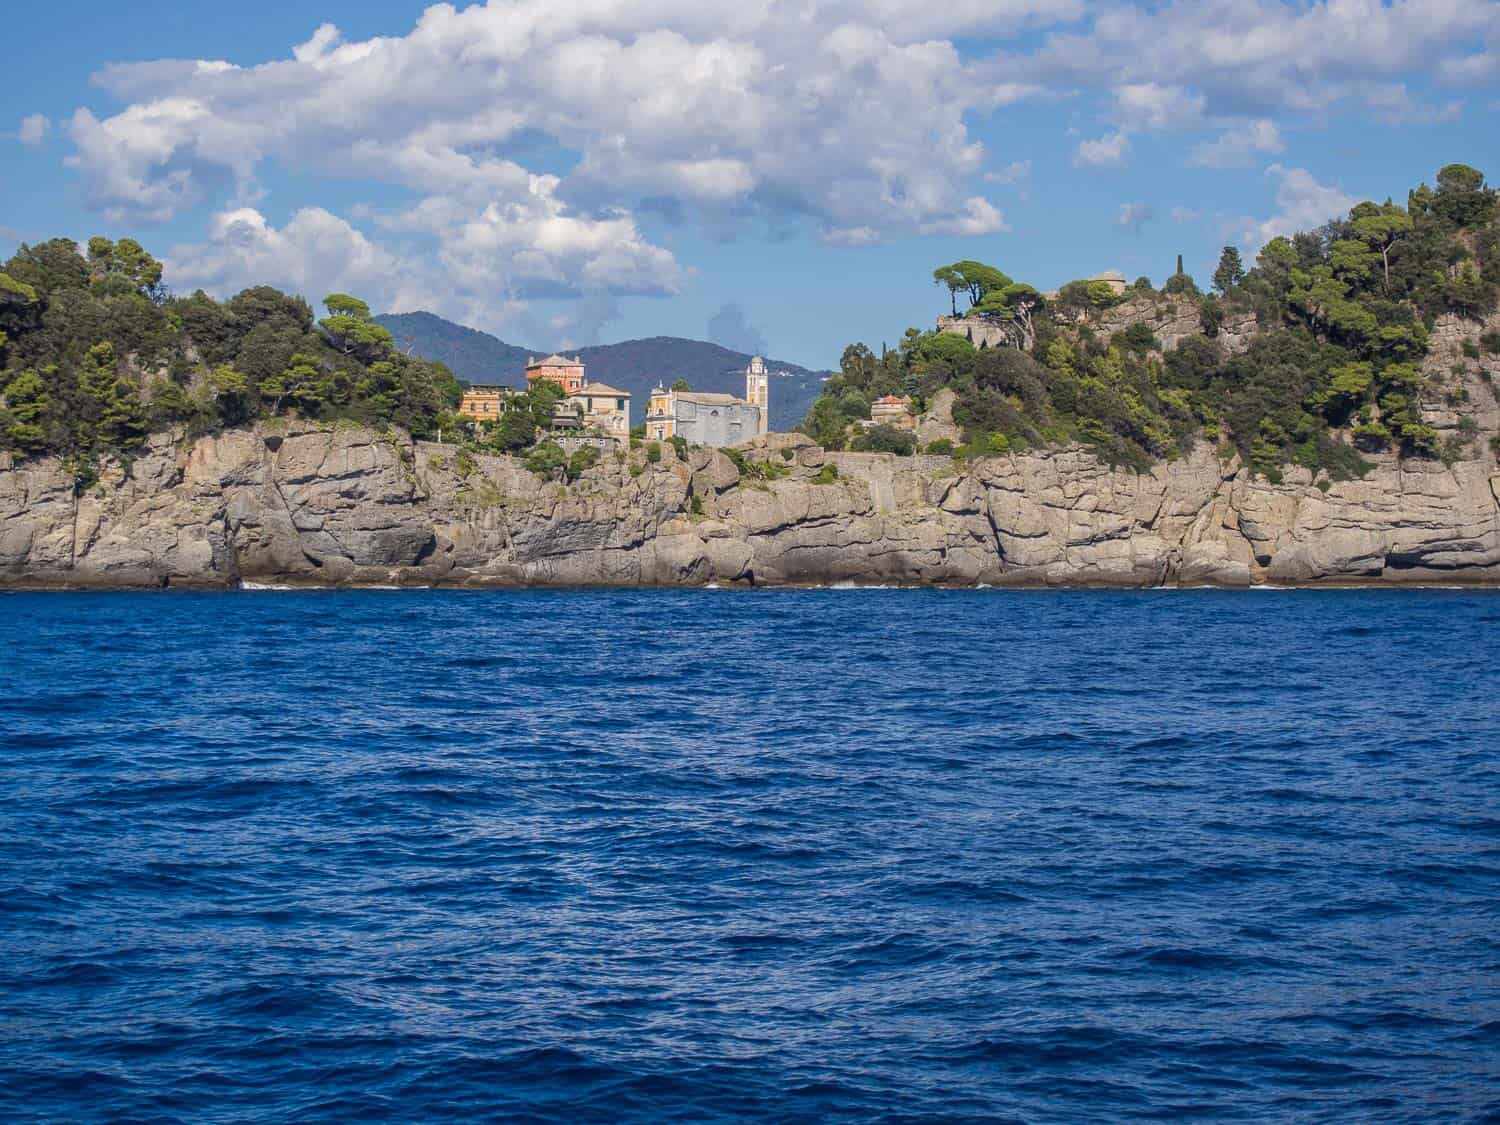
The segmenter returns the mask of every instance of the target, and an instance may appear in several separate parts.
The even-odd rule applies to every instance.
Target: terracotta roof
[[[876,400],[876,404],[885,404],[910,405],[910,400],[901,396],[887,395]]]
[[[582,366],[581,360],[576,358],[570,359],[557,354],[553,354],[543,359],[530,359],[527,365],[528,368],[542,366]]]

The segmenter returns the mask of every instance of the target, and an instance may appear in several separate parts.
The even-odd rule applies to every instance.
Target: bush
[[[596,447],[586,446],[576,450],[568,460],[566,468],[566,475],[569,480],[577,479],[584,472],[598,464],[600,457],[600,452]]]
[[[839,478],[836,465],[830,462],[826,462],[812,478],[812,483],[818,485],[830,485],[836,482]]]
[[[925,451],[928,455],[952,456],[955,448],[954,444],[950,439],[944,438],[939,438],[928,444]]]
[[[1461,344],[1461,349],[1462,353],[1466,358],[1473,359],[1478,359],[1481,355],[1481,351],[1479,345],[1475,342],[1466,338]]]
[[[567,470],[568,458],[563,449],[554,442],[546,441],[535,446],[526,456],[524,464],[527,469],[539,476],[550,478],[559,470]]]
[[[876,425],[865,430],[857,436],[853,444],[856,451],[882,452],[891,453],[901,456],[911,456],[916,450],[916,436],[910,431],[887,425]]]
[[[1500,354],[1500,330],[1493,330],[1483,334],[1480,338],[1480,345],[1484,352],[1493,355]]]
[[[662,455],[662,450],[660,442],[654,440],[646,443],[645,452],[646,458],[648,462],[654,464],[660,462]]]

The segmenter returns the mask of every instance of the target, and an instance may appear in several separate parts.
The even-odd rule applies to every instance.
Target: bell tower
[[[768,376],[763,358],[756,354],[751,360],[746,370],[746,384],[745,401],[759,407],[759,434],[768,433],[769,425]]]

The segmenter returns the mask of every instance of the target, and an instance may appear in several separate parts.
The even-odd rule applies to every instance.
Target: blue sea
[[[708,591],[681,592],[286,592],[0,595],[0,1121],[11,1122],[1112,1122],[1133,1120],[1415,1122],[1500,1121],[1500,595],[1451,591],[1186,592]]]

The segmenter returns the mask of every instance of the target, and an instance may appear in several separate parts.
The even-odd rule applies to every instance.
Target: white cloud
[[[1128,159],[1130,148],[1129,136],[1120,131],[1103,136],[1097,140],[1086,140],[1079,143],[1074,152],[1073,161],[1074,167],[1107,168],[1123,167]]]
[[[972,197],[966,200],[959,214],[920,225],[918,232],[925,235],[978,236],[1005,231],[1009,229],[1002,213],[982,197]]]
[[[827,244],[860,246],[911,235],[980,235],[1006,230],[1004,215],[979,192],[985,183],[1020,184],[1031,172],[1025,158],[998,167],[969,124],[1025,99],[1098,94],[1105,124],[1075,148],[1075,167],[1120,168],[1130,161],[1132,135],[1217,125],[1224,133],[1194,153],[1198,162],[1224,167],[1279,150],[1285,115],[1321,116],[1345,101],[1387,120],[1442,120],[1458,103],[1428,108],[1407,91],[1435,81],[1474,86],[1496,75],[1500,0],[959,0],[940,6],[908,0],[774,0],[758,5],[716,0],[490,0],[430,5],[406,32],[351,42],[326,22],[276,60],[245,66],[218,60],[162,60],[105,67],[96,81],[124,104],[111,115],[77,109],[68,126],[85,201],[123,226],[166,222],[199,208],[221,214],[270,211],[260,177],[273,165],[305,183],[323,177],[366,179],[410,200],[395,210],[346,212],[406,267],[438,288],[427,303],[477,303],[492,318],[539,294],[590,300],[595,324],[615,295],[674,292],[691,276],[637,218],[671,216],[724,238],[758,226],[779,234],[806,224]],[[235,262],[215,225],[194,261]],[[306,237],[295,216],[261,241]],[[562,154],[541,164],[538,148]]]
[[[1201,216],[1201,211],[1179,205],[1172,208],[1169,217],[1174,224],[1188,224],[1197,221]]]
[[[348,291],[370,295],[380,308],[398,305],[403,268],[396,256],[377,245],[343,219],[321,208],[310,207],[297,211],[285,226],[277,230],[254,208],[239,208],[218,213],[210,221],[208,240],[203,244],[175,246],[165,261],[167,279],[178,291],[203,288],[222,297],[254,284],[270,284],[317,299],[329,292]]]
[[[1332,219],[1345,215],[1359,200],[1336,186],[1319,183],[1307,169],[1272,164],[1265,173],[1277,180],[1276,203],[1279,209],[1276,214],[1265,220],[1244,217],[1230,224],[1228,231],[1253,253],[1272,238],[1315,228]]]
[[[1147,222],[1154,218],[1154,209],[1147,204],[1138,202],[1121,203],[1116,221],[1116,225],[1133,233],[1139,234]]]
[[[1277,125],[1271,120],[1263,118],[1234,125],[1224,130],[1216,140],[1194,146],[1187,159],[1190,165],[1215,168],[1239,168],[1251,165],[1257,153],[1281,153],[1285,147]]]
[[[985,173],[984,178],[986,182],[1004,185],[1012,185],[1020,183],[1030,178],[1032,171],[1032,161],[1028,159],[1013,162],[998,170]]]
[[[50,119],[45,115],[38,113],[23,118],[16,137],[23,145],[34,146],[38,145],[43,141],[50,129],[51,125]]]
[[[1500,20],[1498,0],[1361,0],[1171,0],[1163,5],[1115,4],[1100,7],[1087,26],[1048,34],[1037,52],[1010,57],[1008,68],[1012,81],[1113,90],[1141,84],[1182,89],[1201,99],[1204,114],[1213,117],[1257,117],[1285,111],[1320,114],[1345,99],[1372,105],[1383,85],[1413,74],[1445,74],[1461,79],[1484,73],[1486,64],[1465,61],[1492,47]]]
[[[1462,102],[1450,101],[1440,106],[1427,104],[1412,96],[1404,84],[1394,84],[1382,87],[1371,92],[1368,99],[1379,120],[1392,125],[1425,125],[1445,123],[1457,119],[1462,113]]]
[[[1134,130],[1160,130],[1190,127],[1198,123],[1202,118],[1206,98],[1203,94],[1191,92],[1179,86],[1166,86],[1151,82],[1124,84],[1113,91],[1115,102],[1114,116],[1123,128]]]

